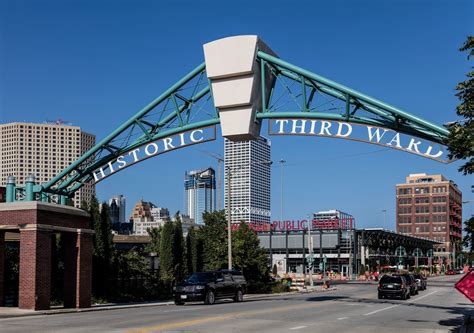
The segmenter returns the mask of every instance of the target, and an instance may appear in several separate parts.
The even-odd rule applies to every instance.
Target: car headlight
[[[205,289],[205,286],[201,285],[197,285],[196,288],[196,290],[200,290]]]

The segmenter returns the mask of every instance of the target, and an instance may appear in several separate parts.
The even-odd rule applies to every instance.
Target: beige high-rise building
[[[0,186],[4,186],[9,175],[15,176],[17,186],[23,186],[26,178],[30,173],[35,176],[37,184],[47,182],[95,145],[95,136],[81,131],[80,127],[61,124],[40,124],[15,122],[6,124],[0,124]],[[95,185],[88,183],[75,193],[74,204],[78,208],[82,200],[88,201],[95,193]]]

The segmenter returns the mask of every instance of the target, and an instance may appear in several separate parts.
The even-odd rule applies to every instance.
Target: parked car
[[[409,286],[410,294],[411,295],[417,295],[418,293],[418,287],[415,279],[412,273],[405,273],[403,274],[399,274],[404,277],[408,286]]]
[[[231,270],[225,269],[219,270],[224,274],[231,274],[234,281],[238,283],[239,283],[242,288],[243,293],[246,294],[247,292],[247,283],[245,278],[242,272],[238,270],[235,269]]]
[[[389,276],[391,275],[383,275],[378,284],[378,298],[381,299],[387,297],[399,297],[404,300],[410,297],[410,288],[407,282],[403,276],[399,275]]]
[[[199,301],[204,301],[205,304],[214,304],[217,299],[221,299],[228,298],[232,299],[236,302],[242,302],[246,288],[246,282],[244,277],[237,274],[235,280],[232,273],[227,271],[211,271],[207,272],[202,272],[194,273],[183,282],[179,284],[173,289],[175,305],[182,305],[186,302]]]
[[[415,274],[413,275],[417,284],[419,290],[426,290],[427,286],[427,278],[421,274]]]
[[[458,273],[454,270],[450,269],[451,270],[447,270],[445,274],[446,275],[455,275]]]

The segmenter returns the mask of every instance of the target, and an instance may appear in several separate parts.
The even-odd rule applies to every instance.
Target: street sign
[[[474,271],[472,271],[468,273],[455,284],[455,288],[460,292],[466,296],[470,301],[474,303]]]

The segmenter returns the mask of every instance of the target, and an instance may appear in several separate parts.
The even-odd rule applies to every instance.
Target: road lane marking
[[[286,312],[290,310],[312,308],[330,304],[336,304],[336,301],[325,301],[312,304],[302,304],[290,306],[285,306],[277,308],[266,309],[254,311],[249,311],[237,312],[215,316],[196,319],[184,321],[173,322],[160,324],[154,326],[150,326],[139,328],[131,329],[125,332],[132,333],[146,333],[158,331],[163,330],[168,330],[183,327],[187,327],[211,322],[216,321],[222,321],[226,320],[233,319],[243,316],[253,316],[272,313],[279,312]]]
[[[437,292],[439,290],[436,290],[430,293],[416,298],[407,302],[408,303],[412,303],[419,300],[431,295]]]
[[[385,308],[380,309],[364,314],[366,316],[370,315],[383,311],[393,308],[397,307],[401,304],[395,304],[397,305],[393,305]]]
[[[306,326],[300,326],[296,327],[290,328],[290,330],[297,330],[308,327]]]
[[[348,317],[339,317],[341,318],[337,318],[337,320],[341,320],[348,319]]]
[[[400,306],[398,305],[403,305],[403,303],[401,303],[399,304],[393,305],[388,307],[377,310],[364,314],[366,316],[370,315],[383,311],[393,308]],[[439,290],[435,290],[435,291],[412,300],[405,302],[408,303],[414,303],[414,302],[429,296],[432,295],[438,291]]]

